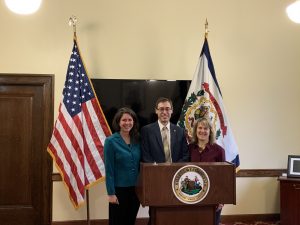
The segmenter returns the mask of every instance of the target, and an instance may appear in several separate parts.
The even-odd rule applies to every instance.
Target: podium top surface
[[[235,165],[229,162],[185,162],[167,163],[145,163],[141,162],[140,165],[143,167],[149,167],[156,166],[163,167],[167,166],[176,167],[180,167],[188,165],[208,166],[215,166],[213,165],[219,166],[217,165],[226,166],[233,166]]]

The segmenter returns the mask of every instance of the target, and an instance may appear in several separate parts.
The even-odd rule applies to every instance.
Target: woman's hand
[[[116,195],[108,195],[108,199],[109,203],[115,204],[119,204],[118,200]]]
[[[218,204],[216,211],[218,211],[222,209],[224,205],[225,204]]]

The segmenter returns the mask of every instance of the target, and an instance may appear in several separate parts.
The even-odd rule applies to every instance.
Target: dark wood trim
[[[52,179],[53,183],[55,181],[62,181],[62,178],[60,174],[58,173],[52,173]]]
[[[278,177],[282,175],[282,173],[286,173],[287,170],[285,169],[243,169],[238,172],[236,176],[239,177]]]
[[[236,177],[278,177],[282,175],[282,173],[286,173],[287,170],[285,169],[242,169],[244,170],[239,170],[237,174],[236,173]],[[53,173],[52,176],[52,181],[62,181],[61,175],[58,173]]]
[[[263,221],[270,222],[276,222],[280,220],[280,214],[244,214],[240,215],[225,215],[221,217],[221,221],[226,223],[239,222],[249,222],[260,221],[265,222]],[[88,221],[82,220],[78,220],[76,221],[70,221],[52,222],[52,225],[86,225]],[[104,219],[100,220],[91,220],[91,225],[108,225],[108,221],[107,219]],[[149,218],[138,218],[136,222],[136,225],[147,225],[148,219]]]
[[[86,225],[89,223],[85,220],[77,220],[75,221],[66,221],[52,222],[52,225]],[[101,220],[90,220],[90,225],[108,225],[108,219],[103,219]]]
[[[267,222],[279,221],[280,219],[280,214],[240,214],[238,215],[223,215],[221,216],[221,220],[224,224],[225,223],[231,222],[229,223],[238,222],[244,222],[242,223],[258,221]]]

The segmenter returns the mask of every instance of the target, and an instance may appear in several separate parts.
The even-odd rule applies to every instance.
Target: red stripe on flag
[[[64,165],[60,158],[61,157],[58,157],[57,151],[54,146],[50,143],[49,143],[48,147],[53,156],[54,156],[55,160],[56,163],[60,170],[60,171],[62,174],[64,181],[65,182],[69,192],[69,196],[77,208],[79,204],[79,203],[75,192],[73,188],[73,187],[70,182],[70,178],[64,169]]]
[[[85,138],[83,134],[83,130],[82,123],[78,115],[72,118],[74,123],[76,126],[82,138],[83,143],[82,144],[82,149],[80,149],[82,153],[83,151],[82,161],[83,159],[83,164],[85,163],[84,160],[85,155],[84,150],[84,144]],[[85,166],[83,168],[85,172],[85,185],[88,184],[89,184],[89,182],[86,175]]]
[[[83,141],[84,146],[83,147],[85,156],[89,165],[91,169],[91,173],[92,171],[94,175],[96,180],[103,176],[101,174],[101,173],[98,168],[94,158],[91,152],[91,150],[88,145],[86,141],[86,138],[84,138]],[[78,115],[77,115],[72,118],[75,120],[79,120]],[[87,183],[85,183],[85,186],[89,185],[90,183],[91,182],[87,180]],[[81,128],[82,132],[84,128],[83,129],[82,124],[80,124]],[[82,107],[82,112],[83,113],[84,113],[83,110],[84,111]],[[83,106],[85,104],[81,105]]]
[[[104,133],[106,137],[110,136],[111,134],[111,132],[109,128],[108,124],[106,120],[103,112],[101,107],[98,103],[96,98],[92,98],[94,99],[91,99],[92,104],[96,114],[100,123]]]
[[[87,108],[86,103],[85,103],[83,104],[82,105],[82,112],[84,115],[87,125],[90,134],[96,147],[97,148],[92,150],[92,151],[96,151],[96,154],[98,154],[101,156],[101,150],[103,153],[103,147],[101,142],[98,136],[93,123],[90,113]],[[87,145],[87,148],[85,148],[87,155],[87,159],[89,155],[90,158],[91,156],[90,160],[88,160],[90,163],[91,169],[93,172],[96,179],[96,180],[102,177],[101,171],[100,170],[97,165],[95,161],[95,159],[91,151]],[[104,159],[103,158],[103,157],[100,158]]]
[[[72,173],[75,179],[79,190],[82,196],[83,194],[84,196],[84,186],[81,180],[77,171],[77,166],[75,162],[73,160],[70,153],[71,150],[67,148],[64,142],[64,136],[63,138],[57,129],[55,129],[53,133],[53,134],[58,142],[65,157],[70,166],[71,170]],[[78,155],[75,156],[78,158]],[[80,164],[79,166],[81,166]]]
[[[82,138],[85,139],[83,133],[82,122],[77,114],[76,116],[72,117],[73,120],[75,125],[76,125],[77,128]]]
[[[104,140],[100,140],[100,139],[95,129],[95,127],[92,128],[94,129],[90,129],[91,131],[92,137],[94,137],[94,141],[95,143],[101,158],[104,162]],[[99,107],[98,103],[95,98],[90,102],[93,104],[91,104],[95,113],[94,116],[97,116],[100,124],[105,136],[111,135],[105,120],[104,128],[99,119],[99,113],[101,113]],[[84,108],[83,112],[87,112],[89,115],[86,103],[83,107],[85,107]],[[90,115],[88,118],[89,119],[88,124],[91,124],[92,122]],[[109,132],[109,134],[108,135],[104,132]],[[102,119],[103,119],[103,115],[101,114]],[[102,133],[101,130],[100,132]]]
[[[66,133],[70,140],[72,145],[75,150],[78,157],[80,159],[81,167],[84,168],[84,157],[81,148],[80,150],[80,146],[75,136],[74,137],[74,132],[73,132],[65,119],[65,118],[61,112],[58,117],[58,119],[61,123]],[[80,138],[82,139],[82,135]],[[72,122],[73,124],[73,119]]]
[[[95,178],[95,180],[94,181],[102,177],[101,173],[98,167],[97,166],[97,165],[89,147],[87,144],[86,139],[84,139],[84,152],[86,156],[87,162],[89,165],[91,169],[90,173],[91,172],[92,172]],[[88,179],[87,182],[85,185],[87,186],[91,183]]]

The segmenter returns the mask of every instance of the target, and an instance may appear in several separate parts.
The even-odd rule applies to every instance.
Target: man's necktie
[[[167,162],[171,162],[171,157],[169,144],[168,139],[168,129],[167,127],[163,127],[162,130],[162,140],[164,149],[165,157],[165,161]]]

